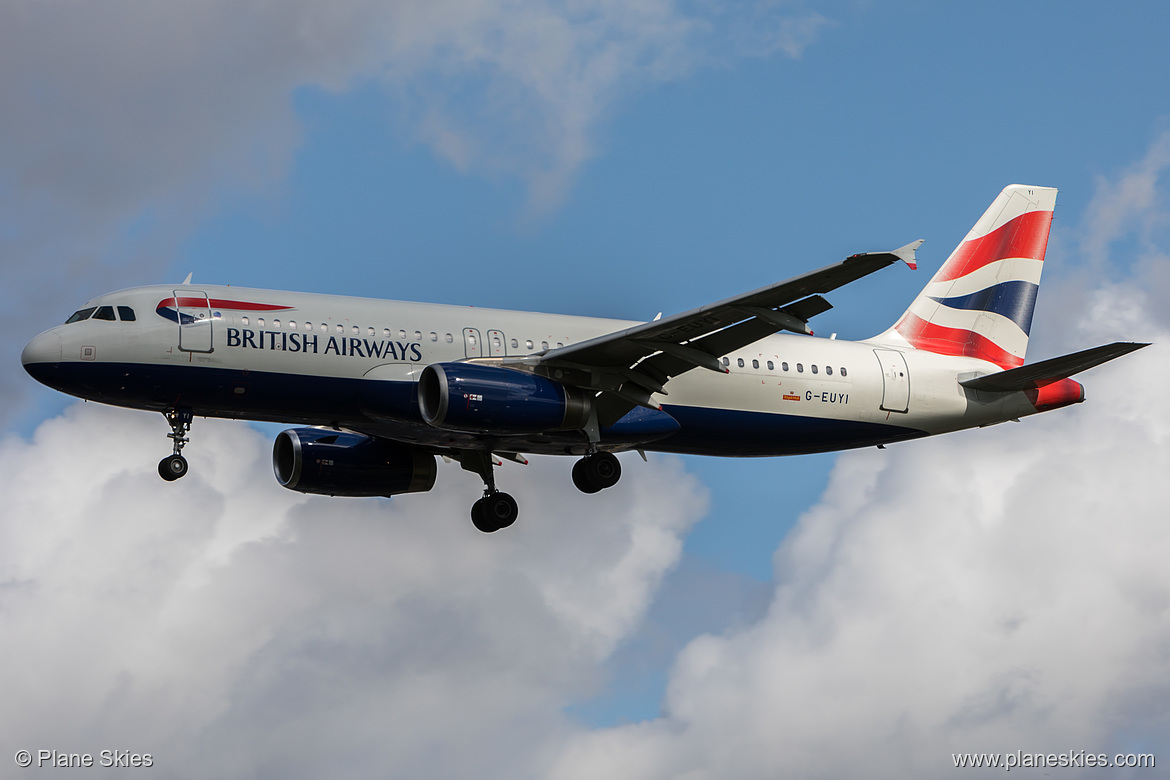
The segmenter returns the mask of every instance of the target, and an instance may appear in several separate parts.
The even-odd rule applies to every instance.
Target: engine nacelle
[[[418,383],[418,398],[421,415],[428,424],[445,429],[466,432],[521,434],[583,428],[588,420],[589,404],[584,392],[543,377],[522,371],[480,364],[456,362],[433,364],[423,370]]]
[[[284,487],[304,493],[354,497],[391,496],[404,493],[428,491],[434,486],[437,470],[434,456],[384,440],[359,434],[312,428],[298,428],[283,431],[275,439],[273,451],[273,467],[278,482]]]

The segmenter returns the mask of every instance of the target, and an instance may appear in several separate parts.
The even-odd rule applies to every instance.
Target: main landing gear
[[[506,493],[497,490],[494,479],[494,465],[491,452],[471,451],[463,454],[460,461],[463,468],[479,474],[484,481],[485,486],[484,495],[473,504],[471,514],[473,525],[481,532],[492,533],[510,526],[516,521],[518,514],[518,506],[513,497]]]
[[[612,487],[619,481],[621,474],[621,466],[616,457],[611,452],[599,451],[587,455],[577,462],[572,469],[572,476],[574,484],[581,492],[589,494]]]
[[[188,464],[186,460],[181,454],[182,449],[189,440],[185,435],[190,431],[193,414],[190,409],[169,409],[163,413],[171,427],[172,431],[168,436],[173,442],[173,454],[161,460],[158,466],[159,475],[166,481],[174,481],[184,476],[188,470]]]

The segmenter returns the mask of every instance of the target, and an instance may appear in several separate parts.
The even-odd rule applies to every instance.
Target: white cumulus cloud
[[[9,757],[20,748],[91,752],[114,748],[151,753],[160,777],[538,776],[547,757],[542,747],[559,741],[571,726],[562,709],[603,684],[598,667],[643,618],[660,579],[681,555],[681,537],[704,510],[705,494],[674,458],[628,463],[629,477],[609,492],[586,497],[572,488],[566,459],[536,459],[530,467],[503,466],[497,478],[521,500],[521,519],[508,531],[486,537],[472,528],[467,509],[482,488],[475,477],[448,464],[434,493],[384,500],[312,498],[281,489],[271,477],[268,439],[240,423],[197,420],[188,453],[192,472],[178,483],[164,483],[154,471],[154,458],[167,452],[166,425],[157,416],[78,403],[39,427],[30,441],[10,436],[0,444],[0,611],[3,615],[0,726]]]
[[[821,504],[809,511],[775,555],[776,588],[767,616],[746,629],[696,638],[682,651],[672,672],[660,719],[577,735],[567,746],[552,777],[706,778],[937,777],[955,771],[952,752],[1144,752],[1166,761],[1170,720],[1170,482],[1170,412],[1162,390],[1170,383],[1169,332],[1158,303],[1170,293],[1164,268],[1139,262],[1130,274],[1103,263],[1040,293],[1059,316],[1034,322],[1034,331],[1056,327],[1046,340],[1067,352],[1116,339],[1154,341],[1154,346],[1085,375],[1087,403],[1016,423],[840,457]],[[1131,231],[1162,223],[1164,191],[1144,185],[1163,166],[1162,139],[1143,162],[1103,188],[1084,220],[1092,249],[1100,254]],[[1119,776],[1088,769],[1057,769],[1068,776]]]

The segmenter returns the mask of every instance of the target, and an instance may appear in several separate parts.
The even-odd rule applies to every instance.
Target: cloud
[[[0,7],[0,101],[6,108],[0,128],[0,265],[6,282],[0,293],[0,327],[54,324],[62,309],[96,293],[156,277],[161,263],[218,198],[243,191],[265,192],[284,177],[303,135],[292,102],[298,89],[343,93],[356,86],[376,85],[399,110],[402,126],[392,131],[425,144],[460,170],[491,176],[519,177],[528,184],[530,213],[542,214],[560,205],[578,168],[597,154],[596,130],[621,101],[637,91],[724,60],[783,52],[794,56],[813,39],[820,17],[800,8],[749,3],[730,14],[697,7],[693,13],[668,0],[639,3],[446,0],[340,0],[325,5],[304,0],[248,5],[219,0],[142,3],[134,0],[41,2],[17,0]],[[749,17],[777,26],[773,44],[736,54],[737,32]],[[20,384],[0,375],[0,425],[25,394]],[[0,361],[9,365],[16,352],[0,347]]]
[[[775,556],[776,588],[766,617],[746,628],[696,637],[679,655],[671,674],[662,718],[580,734],[568,742],[550,777],[697,778],[936,777],[954,770],[952,752],[1016,752],[1167,753],[1170,721],[1170,535],[1166,507],[1170,505],[1170,412],[1162,396],[1170,375],[1165,349],[1170,333],[1159,307],[1170,287],[1148,264],[1126,276],[1104,265],[1098,274],[1077,273],[1056,288],[1058,309],[1072,312],[1050,341],[1065,352],[1118,338],[1155,341],[1155,346],[1085,375],[1087,403],[1005,426],[840,456],[822,502],[806,514]],[[1144,184],[1161,165],[1162,138],[1138,166],[1105,183],[1083,220],[1087,233],[1118,240],[1162,221],[1165,190]],[[1104,252],[1108,241],[1087,244]],[[1066,769],[1070,776],[1099,776]],[[1037,331],[1054,323],[1038,319]]]
[[[1129,167],[1114,181],[1101,177],[1097,180],[1097,191],[1088,208],[1088,213],[1081,239],[1083,253],[1099,272],[1110,256],[1110,245],[1135,233],[1142,248],[1148,251],[1157,249],[1168,225],[1167,215],[1170,205],[1166,201],[1165,187],[1159,187],[1160,180],[1170,166],[1170,131],[1164,131],[1156,137],[1142,159]]]
[[[680,559],[681,536],[704,510],[705,494],[674,458],[628,464],[629,478],[607,493],[585,497],[572,488],[565,459],[536,459],[530,467],[504,466],[498,479],[521,500],[521,519],[509,532],[485,537],[471,527],[467,508],[481,489],[474,477],[447,465],[434,492],[387,501],[310,498],[277,487],[269,471],[269,441],[241,423],[196,420],[188,477],[169,485],[154,474],[154,455],[166,454],[165,425],[155,416],[78,403],[40,426],[30,441],[10,436],[0,444],[0,487],[6,499],[0,522],[0,607],[3,613],[0,725],[7,749],[97,751],[109,748],[152,753],[160,777],[321,776],[535,776],[547,759],[543,750],[572,727],[561,709],[601,684],[597,667],[643,618],[660,578]]]

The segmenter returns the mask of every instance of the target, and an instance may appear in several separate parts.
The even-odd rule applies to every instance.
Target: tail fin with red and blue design
[[[879,342],[904,342],[918,349],[946,355],[980,358],[1007,370],[1023,365],[1057,192],[1055,188],[1021,185],[1009,185],[999,195],[891,330],[874,339]]]

